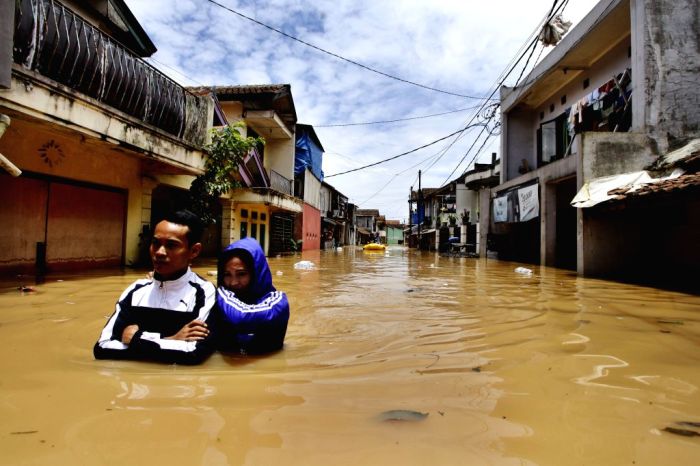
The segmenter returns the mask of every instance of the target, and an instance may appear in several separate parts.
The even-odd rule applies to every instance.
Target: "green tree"
[[[200,217],[207,224],[215,223],[215,219],[212,214],[220,196],[227,193],[232,189],[241,186],[236,176],[238,172],[238,166],[252,149],[266,142],[260,137],[244,137],[240,130],[246,126],[243,122],[238,122],[233,125],[212,129],[212,141],[204,147],[207,154],[204,173],[195,178],[190,187],[190,209]]]

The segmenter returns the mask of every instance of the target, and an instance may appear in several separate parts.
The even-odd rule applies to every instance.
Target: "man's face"
[[[152,241],[150,247],[150,252],[155,272],[160,275],[163,279],[171,279],[176,277],[182,273],[189,265],[191,260],[198,256],[201,249],[201,243],[196,243],[190,246],[187,237],[188,227],[163,220],[156,225]]]

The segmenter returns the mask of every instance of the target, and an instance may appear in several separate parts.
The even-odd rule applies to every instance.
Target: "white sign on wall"
[[[522,222],[535,218],[539,216],[538,188],[538,184],[534,184],[527,187],[521,188],[518,190],[519,212],[519,221]]]
[[[493,199],[493,208],[494,222],[507,222],[507,196],[503,196]]]

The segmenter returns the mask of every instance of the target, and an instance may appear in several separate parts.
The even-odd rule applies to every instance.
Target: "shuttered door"
[[[47,232],[47,263],[48,271],[113,266],[122,264],[126,197],[124,193],[86,187],[51,182],[49,194],[49,208]]]
[[[126,215],[126,192],[89,185],[77,184],[24,175],[18,178],[0,176],[0,256],[0,273],[36,273],[37,243],[46,243],[47,271],[73,270],[120,265],[123,261],[124,228]]]

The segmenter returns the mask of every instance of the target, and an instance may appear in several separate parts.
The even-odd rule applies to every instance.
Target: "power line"
[[[439,142],[449,138],[455,135],[463,132],[470,128],[470,126],[466,126],[445,136],[418,147],[394,156],[372,163],[367,165],[342,172],[337,173],[330,175],[326,175],[325,178],[333,177],[365,169],[374,166],[379,165],[412,153],[435,144]]]
[[[483,97],[473,96],[451,92],[428,86],[398,77],[381,71],[327,50],[298,38],[241,13],[214,0],[206,0],[209,2],[236,15],[277,33],[283,36],[326,54],[364,69],[371,72],[408,84],[444,94],[460,97],[474,99],[483,99]]]
[[[327,127],[341,127],[354,126],[369,125],[390,123],[414,120],[429,118],[433,117],[462,112],[473,109],[479,106],[475,106],[459,109],[438,113],[407,118],[388,120],[365,122],[350,123],[340,124],[332,124],[320,125],[316,124],[312,125],[316,128]]]

